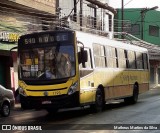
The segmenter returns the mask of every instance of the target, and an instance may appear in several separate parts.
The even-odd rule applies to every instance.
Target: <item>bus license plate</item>
[[[53,95],[55,96],[56,95],[61,95],[61,92],[59,91],[53,91]]]
[[[42,104],[51,104],[53,102],[49,101],[42,101]]]

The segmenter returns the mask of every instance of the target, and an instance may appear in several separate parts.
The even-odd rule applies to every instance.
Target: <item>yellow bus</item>
[[[138,95],[149,90],[149,68],[148,53],[147,49],[113,40],[111,40],[105,37],[77,31],[67,30],[57,30],[53,31],[49,31],[29,34],[21,36],[18,43],[18,49],[19,65],[18,69],[20,98],[22,108],[43,108],[50,112],[55,112],[61,108],[79,107],[88,105],[96,111],[101,111],[107,101],[114,99],[124,99],[125,102],[136,103],[138,99]]]

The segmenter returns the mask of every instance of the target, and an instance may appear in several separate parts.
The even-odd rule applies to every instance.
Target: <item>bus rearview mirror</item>
[[[87,62],[88,60],[88,55],[87,50],[83,50],[82,58],[82,62]]]
[[[82,49],[80,50],[82,51],[78,52],[78,60],[79,64],[84,63],[88,61],[88,54],[86,50]]]
[[[81,52],[78,52],[78,63],[81,64],[82,63]]]

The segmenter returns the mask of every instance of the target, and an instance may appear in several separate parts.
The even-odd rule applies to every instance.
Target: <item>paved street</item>
[[[160,124],[160,88],[156,89],[152,89],[148,92],[142,95],[140,95],[138,104],[132,105],[127,105],[122,101],[113,102],[109,104],[106,105],[106,109],[103,112],[99,113],[93,113],[87,108],[83,109],[77,108],[70,110],[61,110],[55,115],[50,115],[44,110],[21,110],[19,105],[16,105],[16,109],[12,110],[11,115],[7,118],[0,117],[0,123],[3,124],[11,124],[38,125],[43,125],[43,127],[50,129],[56,124],[64,124],[64,126],[59,128],[56,132],[62,132],[60,129],[64,128],[67,133],[66,129],[70,130],[71,129],[69,132],[75,132],[76,131],[72,129],[77,129],[77,130],[86,129],[89,127],[89,129],[94,129],[88,131],[93,133],[97,132],[101,133],[106,132],[112,132],[116,133],[123,132],[127,133],[130,132],[135,132],[132,130],[118,130],[110,131],[112,130],[106,131],[100,129],[104,129],[104,127],[102,128],[98,128],[101,126],[107,126],[108,123],[109,124],[114,124],[112,125],[121,124]],[[160,130],[151,130],[147,132],[159,132]],[[136,130],[136,132],[146,132],[148,131],[142,130]],[[83,131],[79,131],[80,132],[89,132],[85,130],[81,130]],[[106,124],[106,125],[99,125],[99,126],[96,124]],[[95,124],[93,126],[89,125],[91,124]],[[96,127],[96,125],[98,130],[93,130],[97,128]],[[66,124],[71,124],[69,125]],[[80,124],[85,124],[83,125]]]

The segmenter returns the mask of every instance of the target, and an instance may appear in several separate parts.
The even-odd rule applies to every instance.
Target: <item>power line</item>
[[[134,0],[131,0],[124,5],[125,6],[129,4],[129,3],[133,1]]]
[[[140,12],[142,10],[140,9],[133,10],[135,9],[131,10],[126,10],[123,12]]]

